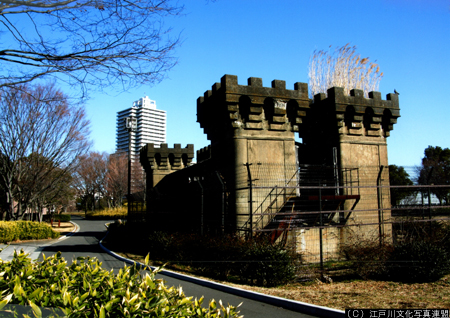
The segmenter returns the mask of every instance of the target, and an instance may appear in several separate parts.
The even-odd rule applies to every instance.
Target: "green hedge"
[[[6,243],[17,240],[30,240],[37,239],[58,238],[60,234],[52,230],[52,229],[48,224],[31,221],[0,221],[0,243]]]
[[[53,216],[49,214],[47,214],[43,216],[43,221],[48,222],[50,222],[51,219],[53,219],[53,221],[58,221],[60,220],[62,222],[70,222],[71,220],[71,215],[69,214],[53,214]]]
[[[12,261],[0,263],[0,293],[3,297],[0,303],[0,308],[7,304],[12,304],[30,306],[36,316],[39,316],[40,307],[48,307],[59,308],[69,317],[207,317],[238,317],[237,308],[232,306],[224,307],[220,301],[218,305],[213,299],[207,308],[202,307],[203,297],[199,300],[186,297],[180,288],[168,287],[164,284],[163,280],[155,278],[157,271],[152,271],[142,276],[139,268],[135,266],[122,268],[117,275],[110,271],[104,270],[97,259],[86,258],[80,257],[69,266],[59,253],[40,262],[32,262],[27,254],[16,252]]]

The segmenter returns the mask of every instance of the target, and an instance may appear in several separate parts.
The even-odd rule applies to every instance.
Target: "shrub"
[[[43,216],[43,221],[48,222],[50,222],[51,219],[53,219],[53,221],[70,222],[71,218],[71,215],[69,214],[57,214],[49,215],[51,214],[47,214]]]
[[[108,208],[101,210],[88,211],[85,215],[86,219],[93,220],[101,220],[122,219],[127,219],[128,213],[127,207],[125,206],[120,206],[122,207]]]
[[[235,235],[215,236],[184,233],[170,233],[158,231],[147,233],[145,223],[128,223],[124,225],[112,224],[109,228],[110,232],[106,241],[112,244],[113,248],[125,243],[124,238],[128,239],[127,251],[143,255],[150,253],[152,260],[172,263],[191,267],[196,272],[205,276],[224,280],[236,278],[245,283],[267,286],[279,285],[287,282],[295,276],[299,259],[299,255],[279,245],[273,245],[264,240],[253,240],[247,241]],[[131,243],[139,241],[139,246]]]
[[[422,222],[406,221],[395,225],[395,229],[399,235],[401,233],[401,238],[396,240],[400,243],[419,241],[426,241],[438,243],[445,241],[449,237],[450,233],[450,228],[447,223],[436,221]]]
[[[31,262],[30,258],[22,252],[18,254],[16,252],[12,261],[0,263],[0,292],[4,297],[0,305],[13,304],[32,306],[33,311],[38,311],[37,306],[60,308],[67,316],[74,317],[179,317],[239,317],[235,306],[224,307],[220,301],[218,305],[213,299],[207,308],[202,307],[203,297],[199,300],[186,297],[180,288],[168,287],[164,285],[163,280],[154,278],[158,271],[151,271],[142,276],[139,268],[135,266],[122,268],[117,275],[101,268],[101,263],[95,259],[80,257],[69,266],[59,253],[40,262]]]
[[[427,241],[414,241],[400,244],[396,246],[393,252],[387,262],[387,276],[392,280],[406,282],[425,282],[434,281],[442,277],[450,272],[450,264],[448,252],[443,248],[435,243]]]
[[[416,223],[408,222],[402,225],[403,236],[402,241],[394,245],[385,243],[380,244],[378,239],[371,240],[365,239],[356,240],[342,247],[341,251],[345,255],[346,259],[351,261],[351,267],[355,273],[365,279],[372,278],[405,282],[425,282],[434,281],[442,277],[450,272],[450,265],[448,245],[449,237],[448,226],[443,226],[435,222],[414,224]],[[433,231],[428,230],[432,227]]]
[[[380,244],[379,240],[362,239],[343,245],[341,248],[341,252],[350,263],[350,267],[354,273],[364,279],[375,278],[381,278],[386,275],[387,269],[386,261],[389,259],[394,249],[391,244],[384,243]]]
[[[52,230],[52,229],[48,224],[31,221],[0,221],[0,242],[5,243],[10,242],[16,240],[25,240],[40,239],[55,238],[59,237],[59,233]]]
[[[438,232],[441,239],[441,245],[450,255],[450,223],[448,222],[442,222],[441,225],[441,227]]]
[[[0,241],[1,243],[5,243],[13,241],[19,238],[19,230],[15,223],[13,222],[0,221]]]
[[[298,255],[278,244],[271,244],[264,240],[253,240],[244,245],[245,250],[242,251],[243,257],[243,261],[240,267],[240,277],[244,279],[247,283],[253,284],[255,283],[260,286],[274,286],[286,283],[290,281],[295,277],[297,269],[296,262]]]

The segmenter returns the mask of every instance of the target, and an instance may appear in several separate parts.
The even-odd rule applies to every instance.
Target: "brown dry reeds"
[[[368,57],[362,58],[356,52],[356,46],[352,46],[348,43],[344,46],[335,48],[334,52],[331,45],[328,50],[314,51],[310,58],[308,75],[309,79],[310,98],[319,93],[326,93],[329,88],[334,87],[340,87],[344,88],[344,93],[349,95],[351,89],[362,89],[367,98],[370,91],[377,91],[383,74],[378,64],[370,62]]]

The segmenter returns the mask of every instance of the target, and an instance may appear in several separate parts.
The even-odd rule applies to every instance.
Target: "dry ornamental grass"
[[[325,50],[315,51],[310,58],[309,65],[309,80],[310,98],[319,93],[326,93],[328,88],[335,87],[340,87],[344,88],[344,93],[350,95],[350,89],[362,89],[367,98],[370,91],[377,91],[383,74],[380,69],[378,64],[370,62],[368,57],[362,58],[356,52],[356,46],[350,46],[347,43],[345,46],[337,47],[332,53],[330,45],[328,52]]]

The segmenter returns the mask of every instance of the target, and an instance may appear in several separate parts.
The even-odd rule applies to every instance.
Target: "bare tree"
[[[178,15],[182,8],[171,4],[170,0],[57,0],[53,1],[35,0],[10,0],[0,2],[0,24],[4,46],[0,51],[0,59],[2,63],[0,70],[0,87],[29,82],[38,79],[52,77],[66,82],[72,85],[79,85],[85,94],[88,87],[103,88],[118,84],[125,89],[140,84],[154,83],[162,79],[166,71],[172,68],[176,62],[172,55],[173,50],[179,43],[179,38],[170,36],[170,28],[164,27],[163,18],[172,15]]]
[[[42,221],[44,209],[61,212],[64,209],[75,199],[75,193],[72,184],[72,179],[71,172],[67,169],[62,169],[54,166],[53,163],[43,156],[36,154],[32,154],[22,160],[25,170],[18,188],[22,190],[16,194],[15,199],[29,207],[30,212],[34,212],[37,220]]]
[[[2,188],[6,194],[8,205],[5,216],[9,219],[21,219],[25,210],[37,196],[42,196],[44,191],[48,190],[71,170],[76,158],[87,151],[90,145],[88,140],[89,132],[89,124],[83,107],[69,103],[68,97],[51,84],[45,85],[19,85],[15,87],[0,87],[0,175]]]
[[[329,88],[334,87],[340,87],[344,88],[344,92],[349,95],[351,89],[363,89],[366,97],[370,91],[377,91],[383,74],[376,63],[369,62],[369,57],[361,58],[359,54],[356,54],[356,46],[350,46],[347,44],[342,47],[338,47],[332,52],[330,46],[328,51],[323,50],[315,51],[310,58],[309,65],[309,78],[310,98],[319,93],[326,93]]]
[[[89,208],[93,210],[95,209],[95,201],[106,193],[105,189],[107,169],[107,159],[108,155],[105,152],[101,153],[93,151],[79,157],[77,161],[76,168],[74,171],[74,182],[78,195],[83,200],[86,212]]]
[[[122,206],[123,202],[123,198],[127,193],[127,175],[128,163],[128,154],[125,152],[120,152],[109,155],[108,163],[108,169],[106,177],[106,189],[109,196],[112,200],[114,207]]]

